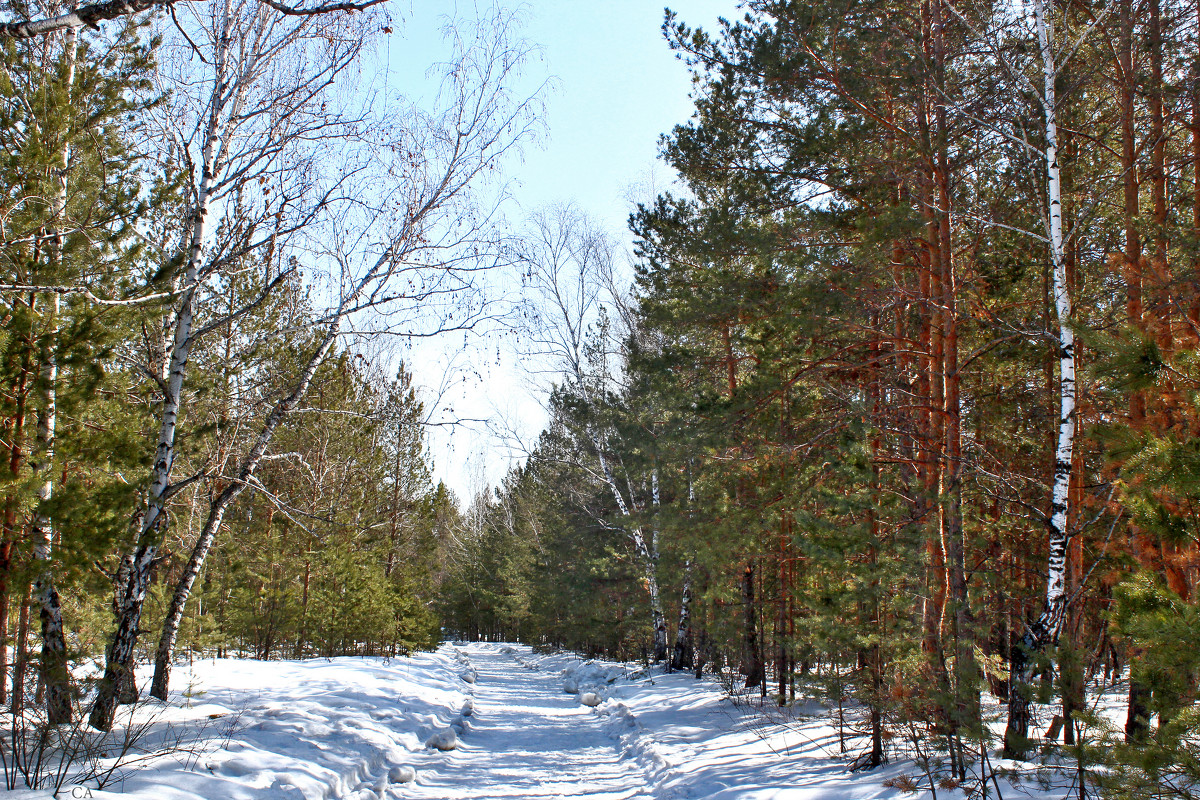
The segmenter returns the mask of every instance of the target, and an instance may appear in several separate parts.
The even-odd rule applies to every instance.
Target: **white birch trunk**
[[[1053,27],[1043,0],[1035,0],[1034,10],[1044,78],[1045,152],[1048,187],[1049,226],[1055,302],[1058,329],[1060,412],[1051,499],[1047,585],[1043,610],[1010,656],[1009,716],[1005,736],[1005,753],[1008,758],[1024,756],[1029,723],[1029,688],[1037,655],[1057,642],[1065,613],[1066,557],[1068,538],[1068,505],[1076,422],[1075,344],[1072,323],[1072,308],[1065,263],[1060,167],[1058,161],[1055,81],[1057,74],[1053,44]]]
[[[669,650],[667,634],[667,627],[661,601],[661,597],[657,596],[659,588],[655,578],[654,585],[654,591],[651,598],[654,627],[653,654],[655,662],[667,659]],[[652,521],[650,550],[651,554],[650,565],[656,576],[657,568],[660,559],[659,542],[660,533],[658,525],[657,514],[660,508],[660,491],[657,464],[651,469],[652,503],[656,515]]]
[[[657,548],[657,532],[653,532],[652,543],[647,543],[641,527],[637,525],[629,525],[627,533],[642,563],[643,577],[649,596],[653,637],[653,657],[656,662],[665,659],[668,653],[665,614],[663,610],[660,590],[657,578],[658,555]],[[624,498],[604,451],[604,445],[598,434],[588,426],[588,434],[597,455],[602,475],[616,502],[621,516],[630,519],[632,512],[631,506]],[[656,505],[658,498],[657,470],[652,473],[653,494]]]
[[[692,563],[689,559],[685,564],[678,627],[672,654],[671,669],[691,669],[694,665],[694,650],[692,638],[690,619],[690,609],[692,589]]]
[[[654,629],[652,648],[653,661],[660,662],[667,658],[668,653],[667,634],[667,626],[663,609],[660,591],[654,567],[657,563],[657,559],[647,560],[646,573],[646,579],[651,607],[652,624]]]
[[[175,320],[174,336],[161,410],[160,431],[151,473],[145,513],[131,567],[124,586],[118,588],[120,595],[117,625],[106,654],[106,669],[90,712],[89,725],[104,732],[111,728],[121,682],[132,667],[132,657],[142,610],[161,536],[175,451],[175,438],[186,369],[193,341],[194,305],[204,253],[212,191],[216,180],[218,155],[221,150],[223,110],[228,98],[227,72],[231,21],[230,3],[226,0],[221,34],[217,49],[210,108],[201,151],[201,173],[191,218],[181,300]]]
[[[679,619],[672,657],[672,669],[691,669],[695,664],[695,648],[691,626],[690,606],[692,599],[692,558],[685,561],[683,586],[681,594]],[[688,505],[689,515],[695,501],[695,494],[689,465],[688,476]]]
[[[52,566],[54,524],[45,507],[53,498],[54,484],[53,473],[56,442],[58,365],[56,349],[61,300],[59,293],[52,293],[46,317],[46,330],[39,373],[43,403],[38,415],[37,445],[38,456],[32,465],[33,473],[42,480],[38,490],[39,507],[34,515],[31,532],[35,559],[39,564],[33,595],[39,607],[42,639],[41,673],[45,688],[47,722],[53,726],[72,722],[70,682],[60,599],[54,584]],[[61,282],[65,247],[63,229],[67,195],[67,178],[70,161],[69,143],[64,142],[60,155],[59,168],[52,205],[54,223],[51,247],[51,263],[60,274],[55,276],[56,282]],[[77,33],[71,28],[63,36],[64,82],[69,99],[76,71]]]
[[[663,610],[660,590],[657,578],[658,552],[647,542],[640,526],[631,525],[628,529],[628,534],[643,567],[643,578],[649,595],[653,636],[653,656],[655,661],[661,661],[667,654],[665,614]]]
[[[668,656],[667,626],[657,574],[659,558],[657,523],[651,526],[651,539],[647,542],[642,526],[632,524],[631,516],[636,509],[636,498],[632,483],[626,470],[626,483],[629,494],[628,503],[623,495],[611,465],[605,454],[606,443],[596,431],[588,425],[587,432],[597,456],[604,481],[611,491],[621,515],[628,520],[626,530],[641,564],[650,607],[652,631],[652,658],[656,663],[665,660]],[[660,501],[657,467],[651,469],[651,499],[656,511]],[[589,407],[594,407],[588,395],[582,370],[577,361],[574,366],[574,373]]]
[[[239,467],[237,477],[229,483],[212,503],[206,520],[172,598],[159,640],[151,689],[151,695],[165,702],[168,696],[170,672],[178,631],[191,591],[214,541],[227,510],[248,485],[262,460],[277,428],[304,397],[316,372],[335,343],[344,315],[339,314],[330,327],[324,339],[311,354],[297,382],[290,393],[278,403],[268,416],[249,451]]]

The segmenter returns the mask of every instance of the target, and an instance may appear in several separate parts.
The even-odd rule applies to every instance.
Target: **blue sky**
[[[570,200],[606,223],[615,233],[624,234],[629,205],[624,196],[654,167],[660,135],[691,116],[690,79],[686,68],[667,47],[660,32],[664,7],[654,0],[543,0],[529,7],[528,37],[543,48],[546,69],[557,78],[557,89],[550,97],[547,119],[550,139],[544,151],[530,154],[518,178],[525,184],[517,190],[523,205]],[[735,10],[734,0],[683,0],[673,5],[683,20],[710,27],[720,15],[730,16]]]
[[[526,86],[531,89],[550,77],[555,85],[547,95],[547,139],[541,150],[528,150],[523,164],[511,164],[515,198],[526,208],[570,200],[602,220],[617,233],[623,235],[629,206],[624,198],[630,185],[641,180],[656,161],[658,137],[691,115],[690,78],[686,68],[668,48],[660,32],[665,5],[659,0],[500,0],[524,19],[523,34],[536,51],[525,71]],[[445,47],[437,31],[446,16],[473,17],[484,3],[456,0],[428,3],[417,0],[399,0],[391,6],[397,22],[389,54],[393,84],[405,88],[418,84],[429,64],[445,56]],[[687,23],[711,29],[719,16],[738,16],[737,0],[678,0],[668,5]]]
[[[524,74],[530,90],[549,78],[553,85],[546,97],[546,137],[541,147],[527,149],[523,161],[510,163],[511,192],[515,203],[508,213],[517,222],[524,211],[556,203],[574,203],[623,242],[630,242],[625,222],[632,208],[629,196],[648,199],[645,185],[652,175],[659,185],[669,182],[671,175],[657,159],[659,136],[691,116],[690,75],[667,46],[660,31],[665,7],[659,0],[531,0],[502,3],[524,17],[523,36],[537,49]],[[390,84],[417,88],[429,64],[444,57],[445,47],[436,31],[447,14],[471,19],[482,4],[464,0],[436,3],[402,0],[392,6],[397,31],[389,46]],[[488,358],[482,379],[466,381],[447,398],[459,414],[474,416],[501,415],[526,438],[535,437],[546,419],[515,361]],[[429,440],[436,476],[446,481],[465,502],[482,481],[494,485],[507,469],[513,454],[477,431],[459,428],[434,430]],[[738,17],[737,0],[679,0],[668,5],[688,24],[714,29],[718,17]],[[437,368],[428,369],[429,349],[406,356],[419,382],[438,383]],[[462,344],[461,336],[443,343],[442,362]]]

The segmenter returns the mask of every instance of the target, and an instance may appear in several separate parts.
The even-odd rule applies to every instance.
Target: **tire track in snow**
[[[628,800],[653,794],[641,765],[621,754],[603,720],[563,691],[560,673],[530,670],[496,646],[483,644],[464,647],[475,671],[474,711],[469,732],[460,739],[456,751],[428,754],[417,767],[417,782],[404,787],[396,796],[432,800],[457,800],[469,798],[584,798],[591,800]]]

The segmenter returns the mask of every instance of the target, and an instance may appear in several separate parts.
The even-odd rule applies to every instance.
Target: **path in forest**
[[[433,754],[418,769],[419,781],[404,788],[403,797],[455,800],[462,798],[586,798],[593,800],[618,800],[651,796],[644,772],[634,760],[623,757],[603,728],[603,721],[588,708],[580,705],[576,696],[564,693],[560,673],[532,670],[518,662],[512,654],[494,645],[480,644],[461,648],[477,672],[474,696],[474,713],[456,751]]]

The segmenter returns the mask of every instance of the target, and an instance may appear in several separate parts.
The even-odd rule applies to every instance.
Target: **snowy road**
[[[534,653],[529,646],[494,644],[442,645],[437,651],[406,658],[345,658],[263,662],[246,659],[200,659],[178,666],[170,704],[145,703],[133,710],[138,756],[108,777],[103,788],[67,787],[57,796],[167,800],[537,800],[548,798],[616,800],[901,800],[905,784],[925,780],[920,768],[895,741],[890,764],[875,771],[849,772],[846,765],[866,741],[858,738],[842,753],[833,710],[809,700],[787,710],[745,702],[733,704],[716,682],[629,665],[586,661],[568,653]],[[1005,785],[1005,798],[1060,800],[1073,795],[1073,769],[1050,775],[1052,788]],[[51,800],[52,790],[16,791],[13,800]],[[941,800],[963,800],[969,785],[937,789]],[[117,729],[111,741],[118,744],[126,734]]]
[[[444,800],[460,798],[591,798],[595,800],[617,800],[650,796],[644,772],[635,761],[621,757],[614,741],[603,729],[603,720],[580,704],[576,696],[564,693],[561,673],[528,669],[511,654],[487,645],[463,648],[477,672],[474,699],[475,714],[456,751],[434,755],[420,768],[420,780],[400,796]]]

